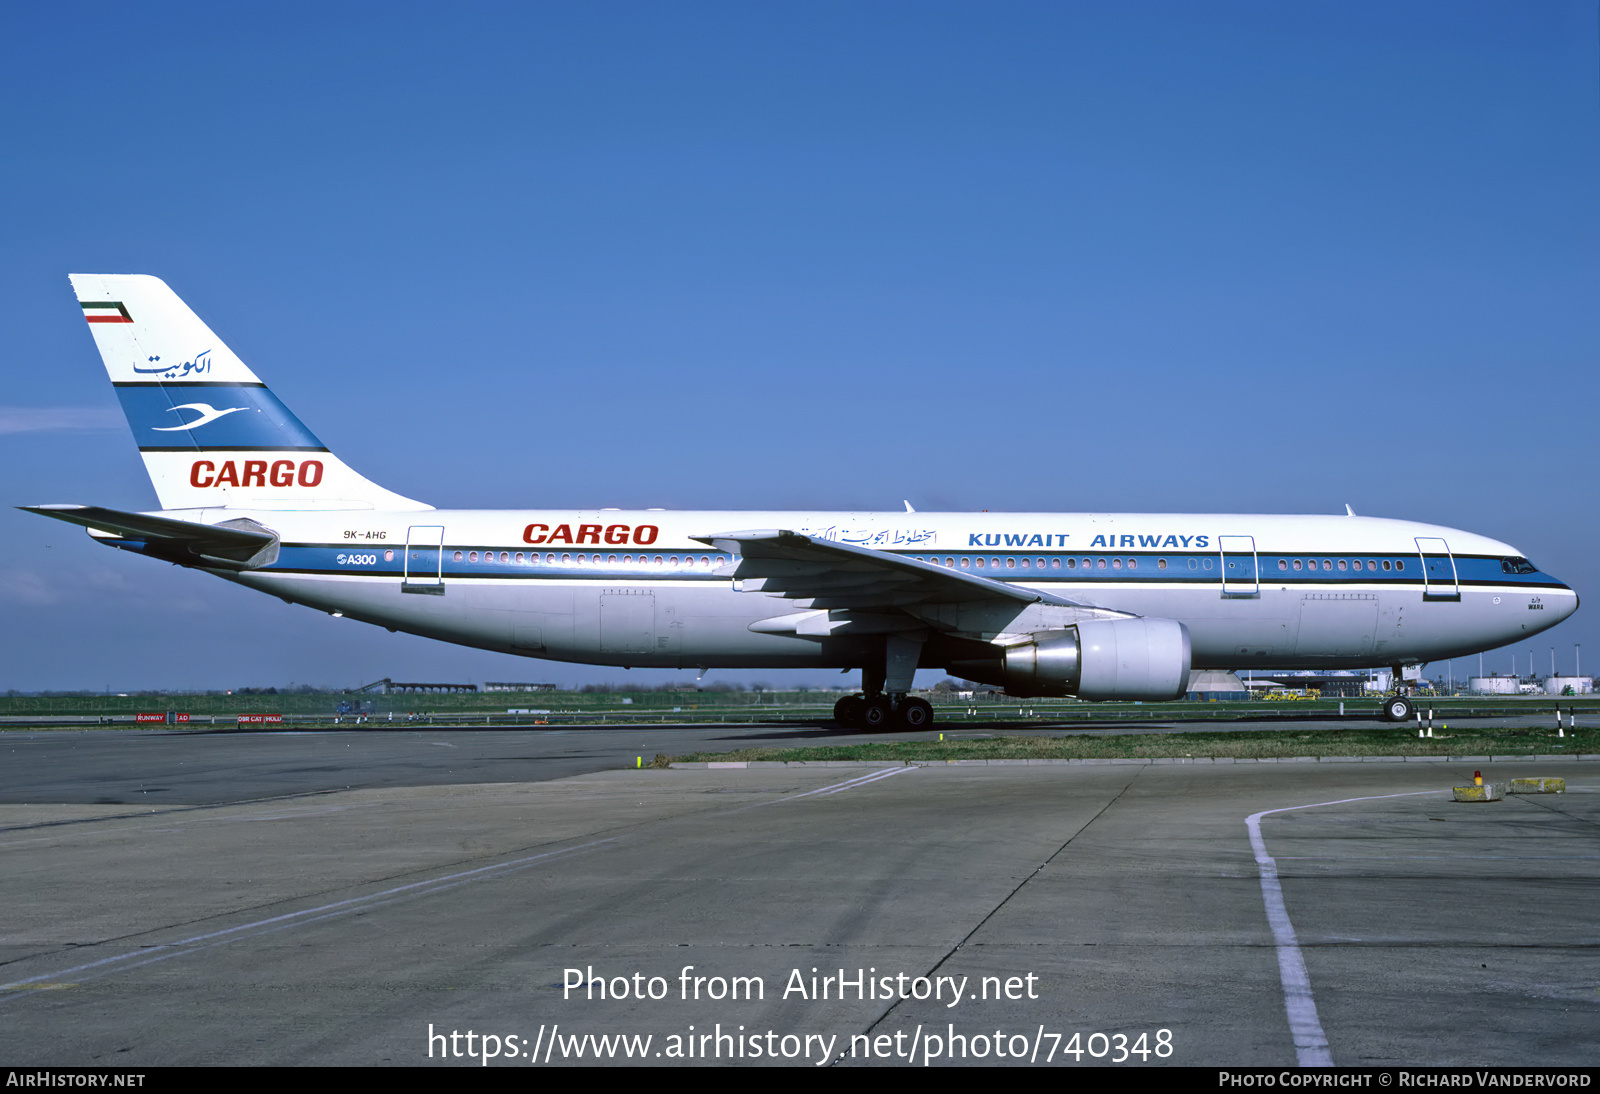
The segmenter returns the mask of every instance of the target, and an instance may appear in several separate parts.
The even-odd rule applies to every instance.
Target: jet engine
[[[971,679],[1004,686],[1008,694],[1020,697],[1073,696],[1087,700],[1174,700],[1186,694],[1192,655],[1187,627],[1175,620],[1156,618],[1088,620],[1067,628],[1035,633],[1028,642],[1005,648],[996,660],[952,662],[948,670]]]

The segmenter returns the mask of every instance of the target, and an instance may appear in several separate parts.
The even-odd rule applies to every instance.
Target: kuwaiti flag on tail
[[[87,323],[133,323],[132,318],[123,303],[116,301],[80,301]]]

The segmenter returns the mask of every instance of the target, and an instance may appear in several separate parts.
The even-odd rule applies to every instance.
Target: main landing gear
[[[840,728],[874,731],[917,730],[928,728],[934,720],[933,706],[925,700],[908,695],[923,643],[923,635],[890,634],[885,639],[884,661],[881,666],[868,666],[863,669],[863,694],[847,696],[836,702],[834,720]]]
[[[898,697],[879,693],[871,696],[857,694],[844,697],[837,702],[834,709],[834,720],[840,728],[876,731],[915,730],[928,728],[934,720],[934,710],[931,704],[921,698],[902,695]]]

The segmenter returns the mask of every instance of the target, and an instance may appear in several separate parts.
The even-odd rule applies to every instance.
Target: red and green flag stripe
[[[97,301],[95,302],[80,302],[88,323],[129,323],[134,322],[122,302]]]

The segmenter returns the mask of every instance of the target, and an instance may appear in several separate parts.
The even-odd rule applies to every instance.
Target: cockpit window
[[[1531,574],[1537,572],[1537,568],[1521,555],[1501,559],[1502,571],[1507,574]]]

